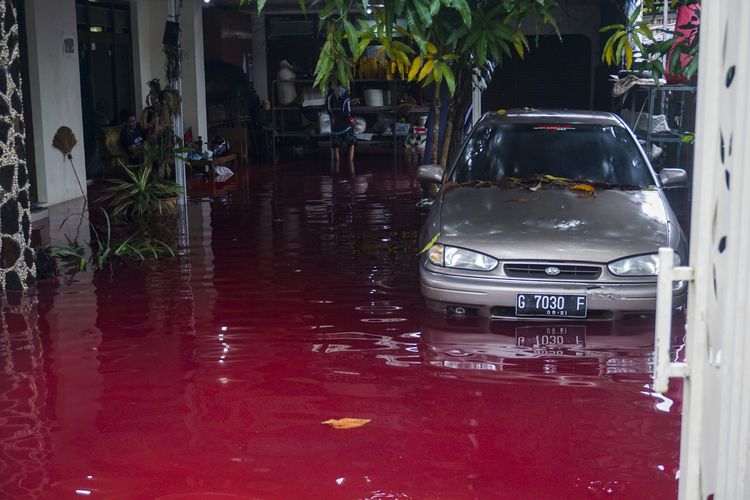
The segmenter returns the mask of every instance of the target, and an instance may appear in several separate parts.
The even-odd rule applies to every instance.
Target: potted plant
[[[112,217],[127,217],[140,220],[150,216],[159,215],[174,215],[177,210],[177,198],[182,192],[182,188],[175,182],[161,178],[153,171],[153,166],[162,164],[162,148],[157,144],[146,142],[144,148],[144,161],[142,165],[132,168],[122,165],[125,175],[125,179],[108,179],[109,185],[103,190],[103,194],[98,200],[108,202]]]

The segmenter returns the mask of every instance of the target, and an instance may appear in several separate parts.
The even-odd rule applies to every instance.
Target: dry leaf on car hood
[[[320,423],[329,425],[336,429],[348,429],[360,427],[367,424],[367,423],[371,422],[371,419],[344,418],[343,418],[341,419],[330,419]]]
[[[596,195],[595,188],[590,185],[581,183],[582,184],[575,184],[568,187],[572,190],[579,191],[579,194],[585,194],[589,195],[594,196]]]

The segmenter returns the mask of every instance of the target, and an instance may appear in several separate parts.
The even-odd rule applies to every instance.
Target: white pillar
[[[175,182],[182,188],[178,198],[178,203],[183,214],[183,222],[186,215],[184,211],[187,198],[187,192],[185,164],[181,157],[175,156]],[[173,121],[173,131],[176,136],[182,138],[184,134],[184,123],[183,119],[186,106],[183,98],[180,104],[178,112]],[[182,22],[180,5],[182,0],[168,0],[168,15],[170,20]],[[175,82],[166,82],[171,86],[183,96],[183,88],[182,84],[183,78],[181,71],[177,76]],[[178,37],[178,47],[181,47],[182,33]],[[180,231],[187,230],[187,225],[183,224]]]
[[[750,59],[750,3],[745,0],[712,0],[702,3],[696,145],[694,190],[692,215],[690,264],[695,268],[695,282],[691,284],[688,312],[687,360],[691,371],[686,381],[681,450],[680,499],[703,499],[712,494],[717,500],[750,498],[750,372],[746,367],[750,352],[746,315],[750,307],[750,170]]]
[[[70,164],[60,151],[52,147],[52,140],[58,128],[64,126],[70,127],[79,142],[72,151],[73,161],[80,179],[86,179],[81,93],[75,0],[26,0],[26,30],[28,41],[29,84],[32,115],[36,179],[39,199],[41,203],[52,204],[80,197],[81,192]]]
[[[186,127],[192,127],[194,139],[199,135],[208,141],[205,88],[205,71],[203,45],[203,2],[199,0],[184,0],[179,19],[181,30],[181,49],[185,52],[182,67],[182,77],[176,86],[182,97],[181,114],[175,118],[175,133],[181,137]],[[173,20],[178,11],[179,2],[175,0],[144,0],[131,3],[135,12],[132,15],[135,36],[133,41],[135,67],[134,72],[136,80],[136,97],[139,101],[139,110],[145,105],[145,97],[148,93],[147,82],[154,78],[158,78],[163,86],[167,85],[164,67],[163,37],[166,20]],[[176,163],[176,181],[184,187],[185,182],[182,162],[178,159]],[[181,196],[181,204],[185,201]]]
[[[184,0],[182,10],[181,25],[182,31],[181,44],[184,51],[182,85],[183,115],[184,128],[192,127],[193,137],[201,136],[208,142],[205,85],[204,44],[203,37],[203,0]]]

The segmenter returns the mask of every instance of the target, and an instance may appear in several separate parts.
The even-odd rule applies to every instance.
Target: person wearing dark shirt
[[[335,167],[338,172],[340,161],[340,150],[343,144],[348,146],[348,155],[350,168],[353,172],[354,166],[354,159],[355,145],[356,141],[353,128],[353,118],[351,112],[351,100],[348,92],[346,88],[340,86],[337,88],[332,88],[328,93],[326,97],[325,110],[329,114],[331,126],[331,144],[335,154]]]
[[[146,134],[144,130],[139,127],[134,113],[129,113],[126,120],[120,135],[119,142],[128,155],[128,159],[129,163],[138,163],[143,160],[143,144]]]

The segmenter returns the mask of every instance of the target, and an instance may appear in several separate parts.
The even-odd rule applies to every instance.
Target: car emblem
[[[559,275],[561,271],[558,267],[552,266],[550,266],[545,269],[545,273],[550,276],[555,276]]]

